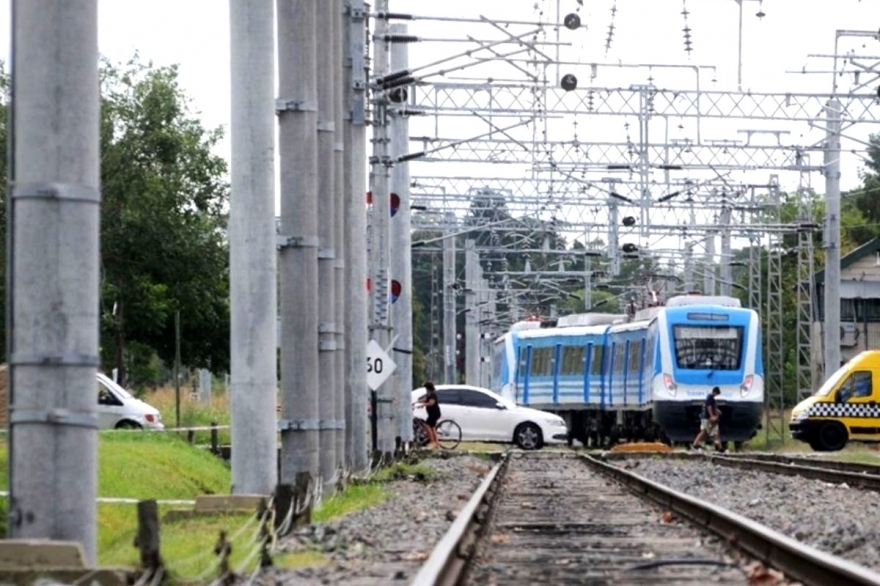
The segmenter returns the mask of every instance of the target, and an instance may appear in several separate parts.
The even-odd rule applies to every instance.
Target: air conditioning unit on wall
[[[842,347],[853,347],[857,345],[859,336],[860,333],[856,324],[854,323],[841,323],[841,341],[840,343]]]

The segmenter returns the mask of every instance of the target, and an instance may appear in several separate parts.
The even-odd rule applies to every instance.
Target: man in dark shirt
[[[706,397],[703,409],[701,413],[701,422],[700,431],[692,445],[692,449],[701,449],[703,443],[707,436],[713,439],[717,451],[723,452],[718,423],[720,418],[720,412],[716,404],[716,397],[721,393],[720,388],[716,386],[712,390]]]
[[[429,447],[434,448],[440,448],[440,446],[436,430],[436,426],[441,416],[441,412],[438,398],[434,384],[431,382],[426,382],[424,386],[426,393],[418,400],[417,404],[426,406],[427,419],[425,422],[425,427],[429,441]]]

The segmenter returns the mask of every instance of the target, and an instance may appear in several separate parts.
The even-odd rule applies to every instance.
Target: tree
[[[100,64],[101,94],[101,345],[103,367],[118,368],[123,383],[130,368],[147,378],[158,372],[155,355],[169,364],[175,356],[174,315],[179,310],[182,329],[181,353],[184,364],[210,367],[216,371],[228,369],[228,261],[224,211],[228,198],[225,161],[211,152],[222,135],[220,130],[206,130],[189,109],[189,101],[178,84],[177,67],[154,68],[135,59],[119,67],[105,61]],[[0,245],[5,255],[6,239],[5,207],[8,92],[2,91],[0,105]],[[8,90],[10,79],[0,63],[0,89]],[[5,274],[0,274],[0,293],[5,304]],[[0,312],[0,326],[5,330],[4,312]],[[5,353],[5,337],[0,338]]]
[[[225,161],[211,152],[222,135],[220,129],[206,130],[189,109],[189,102],[179,85],[177,67],[154,68],[135,59],[121,68],[103,62],[101,74],[102,104],[101,129],[102,226],[102,343],[104,363],[119,368],[120,378],[125,381],[128,360],[145,353],[125,353],[130,342],[154,349],[167,364],[175,359],[175,313],[180,315],[182,361],[191,366],[209,367],[218,372],[228,369],[229,308],[228,303],[228,251],[225,239],[225,209],[228,199]]]

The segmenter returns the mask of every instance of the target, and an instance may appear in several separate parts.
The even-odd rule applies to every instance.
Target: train
[[[539,321],[520,321],[493,342],[491,390],[518,404],[559,414],[566,420],[571,438],[587,446],[606,447],[622,441],[660,441],[671,444],[693,441],[698,432],[705,397],[716,385],[722,391],[716,402],[721,410],[720,429],[722,442],[743,442],[753,437],[761,425],[764,402],[764,378],[760,319],[754,310],[742,307],[738,299],[726,296],[682,295],[669,298],[665,304],[636,311],[632,316],[609,314],[579,314],[561,317],[550,327]]]

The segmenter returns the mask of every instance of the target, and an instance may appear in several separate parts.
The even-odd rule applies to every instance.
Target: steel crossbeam
[[[595,115],[637,117],[643,114],[642,93],[648,95],[647,112],[648,116],[672,116],[678,118],[709,118],[811,122],[822,117],[825,103],[833,97],[842,103],[842,121],[857,120],[861,123],[880,123],[880,109],[876,108],[877,92],[867,92],[842,95],[787,93],[746,93],[682,89],[667,89],[644,85],[634,85],[628,88],[580,88],[568,92],[560,88],[535,84],[459,83],[435,83],[414,88],[414,100],[406,107],[435,116],[458,116],[473,117],[474,113],[489,115],[525,116],[534,114],[534,104],[540,99],[544,106],[543,114],[549,117],[564,115]]]

